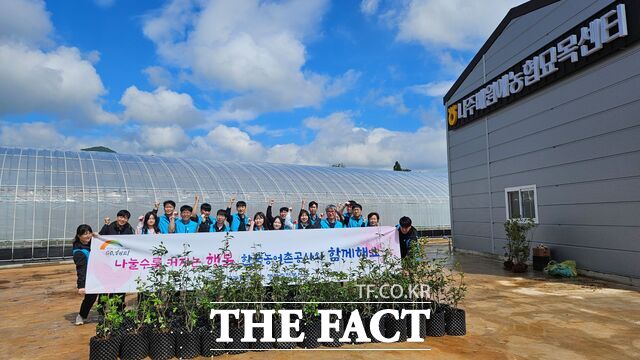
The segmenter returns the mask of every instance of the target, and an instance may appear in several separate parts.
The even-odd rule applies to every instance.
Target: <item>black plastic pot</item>
[[[370,318],[368,317],[361,317],[362,323],[363,321],[363,326],[368,337],[371,338],[371,336],[367,330],[369,329],[370,322]],[[357,341],[358,337],[356,333],[352,332],[349,336],[351,340],[351,344],[355,344],[357,345],[369,343],[370,342],[361,342]]]
[[[155,329],[148,332],[149,342],[149,355],[151,359],[156,360],[165,360],[173,358],[175,355],[175,337],[172,331],[161,332]]]
[[[236,325],[234,326],[230,326],[229,331],[230,337],[234,340],[230,343],[227,343],[226,349],[234,349],[226,351],[230,354],[239,354],[247,352],[248,344],[250,343],[246,343],[240,342],[244,335],[244,326],[240,325]]]
[[[321,325],[319,317],[313,317],[308,319],[302,326],[302,330],[304,333],[304,339],[302,343],[302,348],[316,348],[320,346],[318,339],[321,335]]]
[[[460,309],[455,309],[451,308],[447,313],[446,320],[446,334],[453,336],[462,336],[466,334],[466,315],[464,310]]]
[[[90,338],[90,360],[113,360],[117,359],[118,355],[119,345],[119,339],[114,337],[102,338],[95,336]]]
[[[141,360],[147,357],[149,348],[149,344],[147,336],[144,332],[132,332],[123,336],[120,348],[120,358],[123,360]]]
[[[249,347],[255,351],[264,351],[268,349],[272,349],[274,347],[273,342],[268,342],[260,340],[264,337],[264,329],[262,328],[255,328],[253,332],[253,336],[258,341],[254,343],[248,343]]]
[[[200,335],[200,342],[201,346],[200,350],[200,354],[205,357],[219,356],[226,353],[225,346],[226,348],[226,343],[219,342],[215,341],[220,337],[220,328],[218,327],[213,328],[207,327],[203,327],[199,329]]]
[[[427,323],[428,321],[425,316],[420,316],[418,333],[418,337],[423,338],[427,337]],[[412,330],[412,322],[411,318],[407,318],[407,327],[408,335],[409,337],[413,337]]]
[[[407,318],[401,319],[396,319],[392,316],[387,316],[385,320],[385,337],[390,338],[394,337],[397,332],[399,332],[399,337],[398,342],[404,342],[408,339],[407,326]]]
[[[273,336],[277,339],[281,337],[282,331],[281,322],[280,318],[275,317],[273,325]],[[273,345],[274,348],[281,349],[292,349],[296,347],[296,342],[281,342],[277,341]],[[294,338],[298,336],[298,332],[294,329],[290,329],[290,337]]]
[[[344,345],[339,339],[342,337],[344,330],[345,325],[344,320],[343,318],[338,320],[339,325],[339,329],[337,330],[331,329],[329,330],[330,334],[330,337],[334,340],[330,342],[324,342],[320,343],[320,345],[330,347],[340,347]],[[336,319],[334,315],[330,315],[330,321],[333,323]]]
[[[367,325],[365,328],[367,335],[371,340],[371,343],[378,343],[381,341],[374,337],[371,331],[370,325],[371,323],[371,318],[367,317],[364,321],[365,321]],[[380,332],[381,335],[385,336],[386,330],[385,324],[386,322],[386,318],[382,317],[379,322],[378,325]]]
[[[194,358],[200,355],[200,333],[196,331],[189,331],[185,328],[181,328],[174,331],[176,340],[175,347],[176,357],[183,359],[189,359]]]
[[[445,313],[443,309],[439,309],[430,313],[430,318],[427,322],[427,330],[426,335],[433,337],[439,337],[444,336],[446,332],[445,317]]]

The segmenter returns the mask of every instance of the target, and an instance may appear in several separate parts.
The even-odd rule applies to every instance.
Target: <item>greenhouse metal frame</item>
[[[200,202],[209,202],[215,211],[226,206],[231,195],[248,203],[248,214],[266,210],[268,199],[274,199],[276,209],[282,206],[291,206],[297,216],[301,200],[318,202],[321,213],[326,205],[354,200],[363,205],[364,214],[374,211],[380,213],[382,225],[395,225],[401,215],[411,216],[416,227],[425,228],[449,228],[450,218],[447,181],[445,176],[436,176],[420,171],[409,172],[264,163],[236,162],[85,151],[71,151],[0,147],[0,252],[0,261],[30,260],[63,258],[70,255],[71,242],[77,225],[87,223],[97,232],[106,216],[115,219],[118,210],[127,209],[132,213],[131,226],[136,226],[138,217],[151,210],[155,201],[174,200],[178,205],[193,204],[195,196],[199,194]]]

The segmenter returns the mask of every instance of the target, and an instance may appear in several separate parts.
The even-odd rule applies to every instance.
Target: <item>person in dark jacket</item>
[[[86,274],[91,247],[91,240],[93,236],[93,230],[88,224],[83,224],[78,226],[75,237],[73,241],[73,248],[72,252],[77,274],[77,284],[78,294],[85,296],[81,304],[79,313],[76,317],[75,322],[76,325],[83,325],[88,316],[91,308],[95,302],[99,295],[100,294],[86,294],[85,290]]]
[[[209,231],[210,232],[226,232],[230,231],[229,227],[225,224],[227,212],[223,209],[219,209],[217,212],[216,217],[216,222],[212,224],[211,225]]]
[[[109,218],[105,218],[105,224],[100,231],[99,235],[107,236],[114,235],[131,235],[135,234],[133,227],[129,224],[129,220],[131,215],[128,210],[121,210],[117,212],[116,221],[109,223]],[[117,296],[121,298],[120,311],[123,311],[125,307],[125,293],[117,293],[113,294],[109,294],[109,297],[113,296]]]
[[[408,253],[411,246],[411,241],[417,241],[417,231],[412,225],[412,221],[409,217],[403,216],[399,221],[399,225],[397,226],[399,233],[400,246],[401,254],[401,258],[404,258]]]
[[[116,221],[109,223],[109,217],[105,218],[105,223],[99,233],[101,235],[130,235],[135,233],[133,227],[129,224],[129,220],[131,215],[129,211],[125,210],[118,211]]]
[[[279,217],[284,229],[294,229],[294,225],[291,219],[291,208],[285,207],[281,207],[279,211]],[[274,202],[273,198],[268,202],[268,206],[266,212],[266,221],[268,229],[274,230],[273,225],[275,218],[272,214],[272,209]]]
[[[311,223],[309,213],[306,209],[301,209],[299,214],[297,223],[295,226],[296,229],[312,229],[317,228]]]
[[[200,207],[201,214],[199,218],[198,232],[210,232],[211,227],[214,222],[211,217],[212,206],[208,203],[203,203]]]

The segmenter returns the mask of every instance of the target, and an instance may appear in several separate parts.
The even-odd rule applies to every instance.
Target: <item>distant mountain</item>
[[[115,153],[117,152],[107,147],[101,146],[95,146],[97,147],[93,147],[82,149],[80,150],[82,151],[86,151],[103,152],[111,153]]]

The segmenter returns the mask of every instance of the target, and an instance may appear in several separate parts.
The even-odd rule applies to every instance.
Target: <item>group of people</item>
[[[280,207],[278,216],[273,216],[273,208],[274,200],[269,201],[265,212],[257,212],[251,217],[247,215],[247,204],[243,201],[236,201],[231,198],[226,209],[219,209],[213,217],[211,204],[205,203],[201,205],[199,214],[193,214],[198,204],[198,197],[196,197],[194,206],[182,205],[177,213],[175,201],[168,200],[163,203],[164,214],[158,216],[159,203],[156,203],[154,209],[139,219],[139,223],[136,232],[140,234],[153,233],[169,234],[174,233],[247,231],[283,230],[298,229],[333,228],[379,226],[380,217],[378,213],[372,212],[365,218],[362,212],[362,206],[356,202],[352,200],[338,206],[330,205],[325,208],[325,213],[318,213],[318,203],[314,201],[309,202],[307,211],[304,199],[296,220],[292,218],[292,207]],[[232,214],[231,207],[235,201],[236,212]]]
[[[373,211],[364,218],[361,205],[351,200],[337,206],[328,204],[324,213],[318,213],[318,204],[315,200],[308,203],[308,210],[304,208],[305,204],[303,199],[297,219],[292,220],[292,207],[280,207],[278,215],[273,216],[272,208],[275,200],[269,200],[265,212],[256,212],[252,218],[246,215],[247,203],[230,198],[226,209],[218,209],[214,218],[212,218],[212,206],[207,203],[200,204],[200,214],[194,214],[193,210],[198,208],[199,198],[196,195],[194,206],[184,205],[176,212],[176,203],[172,200],[163,201],[164,214],[158,215],[160,203],[156,202],[152,210],[139,217],[135,230],[130,224],[131,213],[127,210],[118,211],[115,221],[111,222],[110,218],[106,218],[98,235],[159,234],[210,232],[255,231],[280,230],[350,228],[380,226],[380,215]],[[91,240],[94,235],[91,225],[83,224],[78,227],[73,243],[73,259],[76,266],[78,294],[85,295],[76,319],[76,325],[83,324],[98,296],[97,294],[85,294],[86,271],[91,247]],[[412,241],[417,239],[417,231],[412,225],[411,218],[403,216],[396,227],[399,233],[401,257],[405,257]],[[235,203],[237,213],[232,213],[231,207]],[[124,294],[113,294],[109,296],[120,296],[124,299]]]

